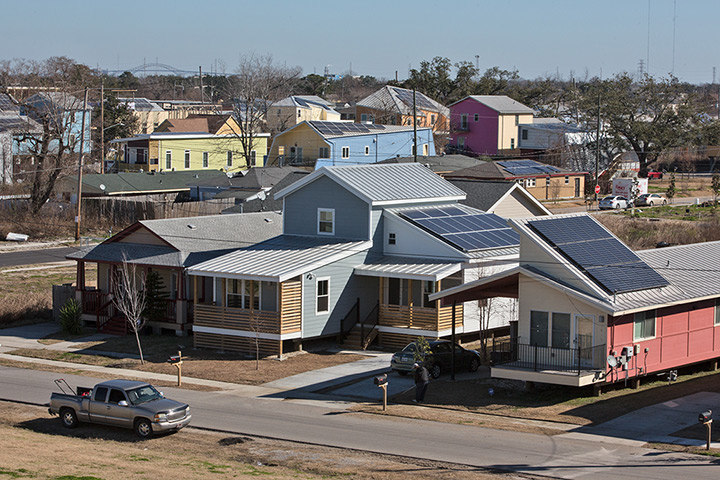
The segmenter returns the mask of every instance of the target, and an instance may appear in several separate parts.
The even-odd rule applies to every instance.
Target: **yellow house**
[[[243,145],[239,126],[230,115],[218,116],[212,115],[204,116],[198,115],[183,119],[166,120],[153,133],[115,140],[111,143],[117,144],[119,156],[119,171],[145,170],[150,171],[215,170],[222,169],[228,171],[244,170],[251,167],[264,165],[268,149],[269,133],[254,133],[251,151],[246,153]]]
[[[312,95],[302,96],[295,95],[286,98],[272,104],[268,110],[266,117],[268,129],[273,133],[278,133],[304,121],[311,121],[315,120],[324,121],[340,121],[341,117],[340,113],[334,110],[331,103],[317,96]]]

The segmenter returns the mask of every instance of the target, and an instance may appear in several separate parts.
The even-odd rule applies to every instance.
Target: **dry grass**
[[[332,478],[398,480],[412,477],[445,480],[485,480],[501,478],[524,478],[518,475],[493,474],[478,469],[449,464],[351,451],[343,449],[302,444],[245,436],[209,433],[186,429],[176,434],[158,437],[148,441],[138,441],[132,432],[109,427],[84,425],[73,431],[62,428],[58,419],[49,417],[45,408],[0,402],[0,478],[129,480],[150,478],[217,479],[246,479],[260,476],[275,479],[305,478],[310,480]]]
[[[658,243],[663,241],[672,244],[680,245],[720,240],[720,220],[716,217],[701,221],[689,221],[665,219],[655,221],[647,219],[637,219],[619,215],[606,214],[595,217],[632,249],[637,250],[655,248]]]

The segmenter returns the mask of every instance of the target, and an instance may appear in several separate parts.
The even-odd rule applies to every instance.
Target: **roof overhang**
[[[387,277],[436,282],[461,270],[463,263],[451,262],[433,262],[415,258],[384,256],[375,261],[369,262],[359,265],[354,268],[354,273],[358,275],[376,277]]]

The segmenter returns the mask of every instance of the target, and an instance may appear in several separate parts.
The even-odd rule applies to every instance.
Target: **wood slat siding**
[[[252,311],[244,309],[228,307],[208,305],[196,305],[194,311],[194,325],[200,326],[231,329],[254,332],[256,330],[263,333],[269,333],[276,334],[280,333],[280,320],[278,312],[271,312],[259,310]],[[253,316],[251,319],[251,312]]]
[[[228,352],[236,352],[254,354],[255,350],[255,338],[251,337],[239,337],[198,332],[194,332],[194,342],[195,348],[206,348]],[[281,342],[277,340],[258,339],[259,350],[261,356],[278,355],[282,355]]]
[[[289,333],[301,331],[302,315],[302,286],[300,278],[281,283],[280,292],[280,300],[281,314],[280,321],[281,333]]]
[[[383,332],[379,332],[378,341],[380,346],[387,348],[391,348],[396,350],[400,350],[410,343],[414,342],[418,336]],[[438,337],[424,337],[429,341],[433,341],[438,339]]]
[[[379,325],[386,326],[404,328],[415,328],[423,330],[439,331],[452,328],[452,307],[443,307],[438,310],[430,308],[410,306],[400,306],[396,305],[382,304],[380,307],[380,318]],[[456,327],[462,326],[463,312],[462,305],[456,305]]]

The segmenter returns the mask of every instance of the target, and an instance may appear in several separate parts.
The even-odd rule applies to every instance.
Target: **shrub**
[[[60,322],[62,331],[67,334],[78,335],[82,330],[81,314],[82,312],[80,304],[77,300],[70,298],[60,310]]]

